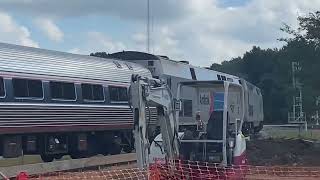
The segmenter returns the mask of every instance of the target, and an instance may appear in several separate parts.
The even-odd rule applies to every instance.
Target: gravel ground
[[[313,129],[309,128],[307,132],[303,127],[299,131],[299,127],[268,126],[264,126],[260,133],[247,142],[247,151],[248,157],[250,164],[255,165],[268,165],[266,166],[275,165],[298,166],[320,166],[320,129]]]

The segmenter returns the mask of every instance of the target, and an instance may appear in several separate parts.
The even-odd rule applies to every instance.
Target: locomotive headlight
[[[197,111],[196,114],[197,127],[197,131],[198,130],[202,131],[204,127],[204,124],[202,120],[201,119],[200,111]]]
[[[198,121],[202,120],[201,119],[200,111],[197,111],[196,114],[196,120]]]

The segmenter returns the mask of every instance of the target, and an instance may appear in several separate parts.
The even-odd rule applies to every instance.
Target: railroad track
[[[136,153],[129,153],[127,154],[123,154],[107,156],[96,156],[88,158],[76,159],[57,161],[46,163],[41,163],[22,165],[6,167],[0,167],[0,171],[5,177],[9,178],[16,177],[19,172],[25,172],[29,175],[33,175],[42,174],[53,172],[81,170],[105,168],[109,166],[113,166],[117,165],[128,166],[132,167],[132,164],[136,163]]]

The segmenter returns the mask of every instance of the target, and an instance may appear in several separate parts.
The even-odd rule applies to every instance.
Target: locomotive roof
[[[159,56],[143,52],[135,51],[123,51],[119,52],[113,53],[107,55],[111,58],[114,58],[124,60],[160,60],[161,58],[161,56]]]
[[[159,60],[161,61],[162,71],[163,74],[178,77],[182,77],[187,79],[191,79],[191,74],[190,76],[189,68],[194,68],[196,76],[199,77],[198,80],[213,80],[217,74],[229,77],[229,78],[233,78],[234,80],[238,80],[239,78],[233,75],[228,74],[221,72],[196,66],[186,63],[188,61],[177,61],[169,59],[167,56],[163,56],[155,55],[143,52],[135,51],[123,51],[119,52],[113,53],[107,55],[112,58],[115,58],[126,61],[134,60],[132,61],[147,60]]]
[[[144,52],[136,51],[120,51],[122,52],[111,53],[113,54],[108,54],[108,57],[113,58],[119,59],[122,60],[164,60],[171,61],[177,63],[181,63],[186,64],[185,61],[176,61],[171,59],[167,56],[161,55],[156,55]]]
[[[210,86],[209,87],[213,85],[223,85],[225,81],[219,80],[208,80],[206,81],[189,81],[181,82],[179,83],[183,86],[196,87],[206,87]],[[229,82],[231,86],[232,85],[238,86],[241,85],[237,82]]]
[[[129,83],[132,73],[151,77],[150,71],[142,66],[134,63],[119,61],[113,58],[99,58],[86,55],[80,55],[68,53],[49,50],[2,43],[0,43],[0,72],[17,73],[52,76],[66,77],[71,78],[78,78],[96,80],[119,82],[125,83]]]

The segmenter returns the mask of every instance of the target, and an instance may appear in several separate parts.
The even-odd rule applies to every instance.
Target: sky
[[[167,56],[175,60],[186,60],[197,66],[209,66],[213,63],[218,63],[236,57],[241,56],[253,46],[259,46],[263,48],[274,48],[284,46],[283,42],[276,41],[278,38],[288,36],[279,30],[282,24],[286,23],[293,27],[297,27],[297,17],[320,9],[320,0],[150,0],[150,53]],[[80,54],[89,54],[93,52],[103,51],[109,53],[126,50],[147,51],[146,44],[147,0],[23,0],[0,0],[0,42],[9,43]]]

